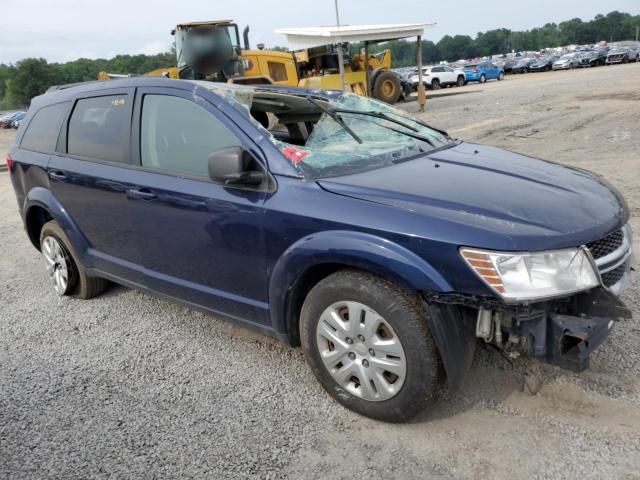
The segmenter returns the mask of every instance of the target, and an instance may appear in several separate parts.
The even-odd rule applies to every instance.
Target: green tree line
[[[0,64],[0,109],[21,108],[27,106],[32,98],[45,92],[50,86],[71,83],[96,80],[99,72],[142,74],[155,69],[175,65],[176,61],[175,51],[153,55],[119,55],[111,59],[80,59],[64,63],[48,63],[44,58],[28,58],[20,61],[13,65]]]
[[[537,50],[571,44],[590,44],[603,40],[610,42],[635,39],[636,26],[640,26],[640,15],[634,16],[614,10],[606,15],[598,15],[588,22],[577,18],[524,31],[514,31],[504,28],[478,33],[475,38],[466,35],[444,36],[436,43],[429,41],[422,41],[422,55],[424,65],[444,60],[451,61],[514,51]],[[159,68],[175,65],[175,51],[153,55],[120,55],[110,59],[81,59],[64,63],[49,63],[43,58],[28,58],[11,65],[0,64],[0,110],[28,106],[31,98],[44,92],[52,85],[79,82],[97,79],[98,72],[125,73],[140,74]],[[416,65],[415,41],[398,40],[372,46],[370,50],[375,52],[385,48],[391,48],[393,67]]]

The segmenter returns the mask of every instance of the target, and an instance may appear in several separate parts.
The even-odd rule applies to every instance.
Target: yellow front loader
[[[341,89],[336,45],[329,45],[293,52],[249,48],[248,27],[243,32],[245,46],[241,47],[237,25],[230,20],[213,21],[179,24],[172,32],[176,39],[177,66],[157,69],[144,74],[148,76],[158,76],[249,84],[262,84],[269,83],[317,89]],[[343,55],[345,63],[345,87],[358,94],[371,96],[389,103],[396,103],[404,93],[399,76],[391,71],[391,53],[388,49],[374,55],[369,55],[368,72],[365,66],[365,56],[363,52],[351,54],[345,44]],[[97,78],[104,80],[128,75],[100,72]]]

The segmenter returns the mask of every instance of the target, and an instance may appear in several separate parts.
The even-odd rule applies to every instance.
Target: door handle
[[[63,172],[57,171],[50,171],[49,173],[49,177],[52,179],[59,181],[65,181],[67,177],[66,176]]]
[[[139,189],[127,189],[127,197],[130,199],[147,200],[151,200],[157,198],[156,194],[150,190],[146,188]]]

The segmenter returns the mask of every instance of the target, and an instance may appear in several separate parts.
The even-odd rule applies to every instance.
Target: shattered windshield
[[[305,178],[311,179],[349,174],[381,167],[409,160],[433,150],[454,143],[445,133],[433,128],[402,110],[370,98],[350,93],[344,93],[330,100],[321,95],[293,94],[289,92],[257,88],[233,86],[222,84],[207,84],[208,88],[224,98],[233,106],[248,116],[252,121]]]

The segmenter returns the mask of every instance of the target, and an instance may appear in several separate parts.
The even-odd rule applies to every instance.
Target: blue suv
[[[429,405],[443,380],[454,390],[460,386],[471,363],[477,341],[489,344],[513,356],[523,354],[575,370],[586,368],[590,354],[605,340],[614,321],[630,315],[617,296],[629,282],[633,251],[627,204],[606,181],[588,172],[491,147],[462,142],[392,106],[348,93],[268,86],[244,86],[158,78],[135,78],[55,88],[34,100],[6,159],[28,237],[43,256],[56,293],[87,299],[103,292],[109,281],[150,292],[258,330],[302,349],[315,375],[335,400],[362,414],[386,421],[404,421]]]
[[[472,81],[476,81],[480,83],[484,83],[488,80],[494,79],[501,81],[505,78],[504,69],[490,62],[482,62],[475,64],[468,64],[464,66],[464,73],[467,82]]]

